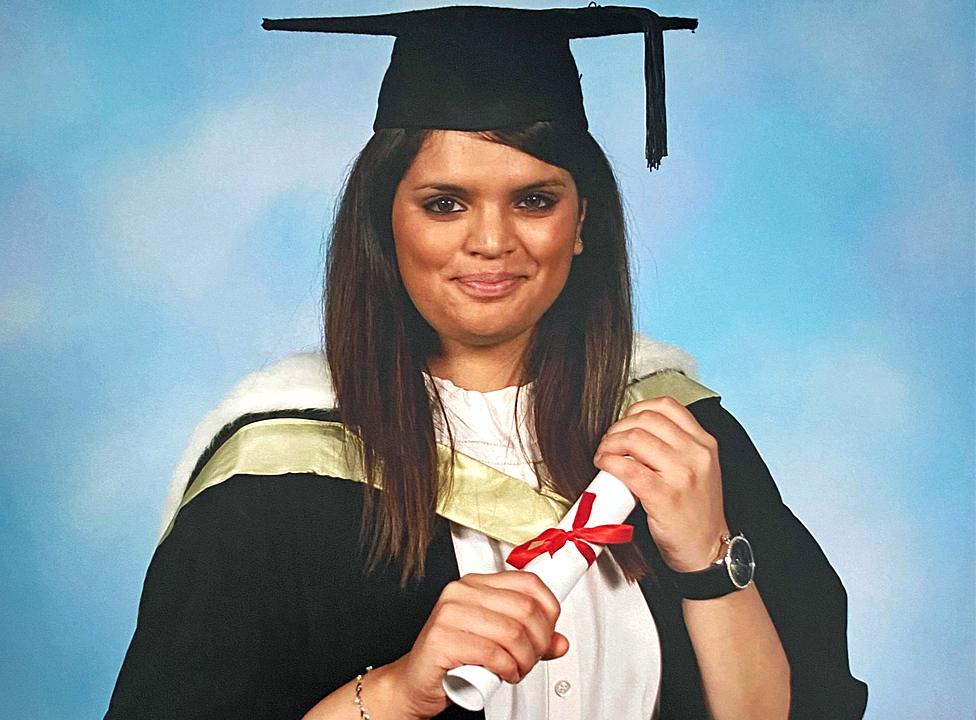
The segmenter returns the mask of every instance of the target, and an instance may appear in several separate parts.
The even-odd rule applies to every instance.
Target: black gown
[[[201,493],[180,511],[171,531],[156,550],[147,573],[134,634],[123,663],[106,717],[110,720],[215,718],[296,719],[368,665],[381,666],[409,651],[444,586],[459,575],[448,521],[438,516],[424,579],[400,589],[398,569],[390,566],[365,577],[358,541],[363,485],[350,480],[307,473],[237,475]],[[742,427],[714,396],[687,405],[702,427],[718,440],[726,515],[732,530],[747,535],[756,555],[755,581],[789,658],[792,688],[791,719],[843,720],[863,717],[868,687],[850,674],[847,649],[845,589],[813,537],[784,504],[765,464]],[[661,720],[706,718],[700,676],[681,612],[681,599],[668,583],[639,502],[631,518],[637,543],[653,569],[639,583],[656,623],[662,650]],[[484,718],[452,705],[439,718]]]

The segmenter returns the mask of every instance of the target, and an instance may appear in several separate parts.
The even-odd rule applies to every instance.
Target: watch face
[[[755,565],[752,550],[748,541],[742,536],[737,536],[731,540],[729,548],[729,562],[728,566],[729,574],[734,584],[741,589],[745,587],[752,581]]]

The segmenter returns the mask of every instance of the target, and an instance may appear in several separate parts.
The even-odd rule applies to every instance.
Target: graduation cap
[[[587,7],[534,10],[478,6],[454,6],[367,16],[277,19],[265,19],[262,26],[267,30],[383,35],[396,37],[389,66],[381,87],[373,129],[392,128],[429,128],[459,130],[490,130],[548,120],[587,130],[578,69],[569,47],[569,40],[641,32],[644,36],[644,65],[646,100],[646,157],[649,168],[657,168],[667,152],[664,89],[663,31],[678,29],[695,30],[698,19],[659,16],[647,8],[591,5]]]

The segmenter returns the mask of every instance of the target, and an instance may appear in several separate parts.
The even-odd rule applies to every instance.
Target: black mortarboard
[[[663,30],[697,28],[697,19],[659,16],[647,8],[592,5],[586,8],[534,10],[476,6],[455,6],[369,16],[264,20],[263,27],[270,30],[389,35],[396,37],[391,59],[382,84],[373,128],[429,128],[463,130],[486,130],[526,124],[537,121],[556,121],[586,130],[588,126],[583,105],[579,74],[568,40],[640,32],[644,34],[646,109],[646,156],[649,168],[658,168],[661,158],[667,154],[664,91]]]

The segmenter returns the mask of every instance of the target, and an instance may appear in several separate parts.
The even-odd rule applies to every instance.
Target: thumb
[[[547,660],[555,659],[564,655],[569,651],[569,641],[566,636],[558,632],[554,632],[547,650],[542,659]]]

